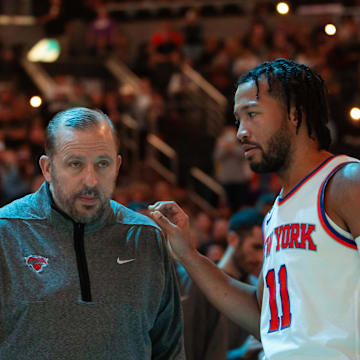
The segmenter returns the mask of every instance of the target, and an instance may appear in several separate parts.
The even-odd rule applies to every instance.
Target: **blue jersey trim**
[[[321,186],[320,190],[319,199],[319,213],[321,222],[325,229],[329,231],[333,236],[332,236],[335,240],[339,240],[340,242],[353,248],[357,249],[357,245],[355,241],[347,238],[341,234],[335,229],[332,226],[329,222],[326,216],[324,202],[324,198],[326,186],[328,182],[336,172],[342,168],[346,165],[352,163],[358,163],[353,161],[349,161],[341,164],[334,168],[326,178]]]
[[[331,155],[331,156],[324,160],[320,165],[307,175],[296,185],[295,186],[291,191],[282,198],[280,193],[277,200],[279,205],[280,205],[286,201],[288,199],[295,193],[296,193],[299,188],[313,176],[332,159],[335,158],[335,155]]]

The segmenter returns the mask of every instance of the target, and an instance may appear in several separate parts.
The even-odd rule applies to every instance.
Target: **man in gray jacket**
[[[113,359],[136,360],[153,359],[184,359],[181,305],[175,278],[174,266],[166,248],[162,232],[152,220],[111,200],[121,160],[118,154],[118,139],[112,123],[103,112],[82,108],[73,108],[57,114],[50,122],[47,129],[46,156],[41,157],[40,165],[46,181],[37,192],[20,199],[0,209],[0,359],[7,359]]]

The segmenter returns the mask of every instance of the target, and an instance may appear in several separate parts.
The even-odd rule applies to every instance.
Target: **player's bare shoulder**
[[[360,162],[350,162],[342,167],[337,171],[334,174],[327,185],[325,195],[325,208],[326,212],[335,223],[352,234],[354,238],[360,235],[360,219],[355,215],[360,213]]]

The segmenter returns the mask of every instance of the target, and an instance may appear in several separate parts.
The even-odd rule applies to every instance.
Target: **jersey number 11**
[[[286,266],[282,265],[278,273],[278,280],[280,288],[280,296],[282,309],[281,324],[280,328],[280,320],[278,314],[278,305],[276,299],[276,294],[277,290],[275,272],[274,268],[269,270],[266,276],[266,283],[269,290],[269,303],[271,316],[269,329],[268,332],[273,332],[281,330],[289,327],[291,323],[290,303],[287,285],[287,273]]]

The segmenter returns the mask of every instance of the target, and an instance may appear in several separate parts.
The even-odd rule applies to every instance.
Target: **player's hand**
[[[194,250],[191,242],[189,218],[188,216],[175,201],[161,201],[149,206],[150,215],[159,225],[163,230],[166,235],[171,247],[174,256],[180,261],[187,256],[188,253]]]

